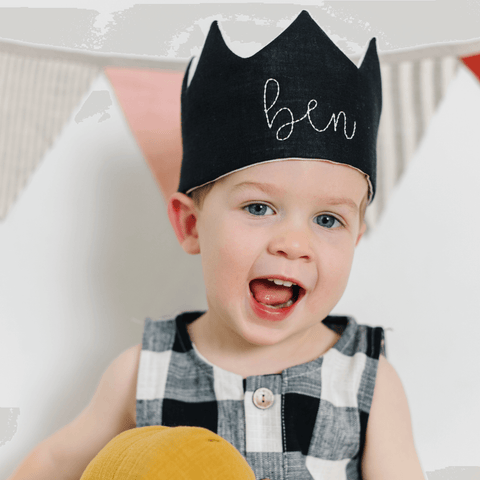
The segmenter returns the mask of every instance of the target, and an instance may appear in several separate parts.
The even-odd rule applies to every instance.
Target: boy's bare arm
[[[88,464],[99,451],[113,438],[121,432],[136,426],[135,417],[136,389],[138,366],[141,349],[141,345],[137,345],[127,350],[114,360],[104,373],[97,389],[90,403],[77,418],[37,446],[24,461],[9,480],[38,480],[49,479],[64,480],[71,479],[78,480]]]
[[[404,390],[397,373],[384,356],[380,356],[376,383],[367,427],[365,449],[362,461],[362,476],[366,480],[425,480],[419,460],[415,449],[412,430],[410,414]]]

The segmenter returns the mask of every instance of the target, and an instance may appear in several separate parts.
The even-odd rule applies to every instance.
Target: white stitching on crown
[[[349,140],[354,137],[356,130],[356,121],[354,121],[352,134],[348,136],[346,128],[347,118],[346,112],[340,111],[337,115],[333,113],[326,127],[322,129],[318,129],[313,123],[310,114],[318,105],[317,100],[313,99],[310,100],[307,105],[307,110],[304,116],[299,119],[295,120],[292,110],[287,107],[282,107],[276,112],[271,120],[269,118],[269,112],[274,106],[279,98],[280,90],[279,82],[275,78],[270,78],[265,82],[264,89],[264,111],[269,129],[271,129],[278,114],[283,111],[287,111],[291,117],[291,121],[285,123],[278,128],[276,132],[276,136],[277,140],[282,141],[287,140],[293,132],[294,128],[294,124],[299,122],[307,118],[310,124],[315,131],[321,133],[327,130],[332,122],[334,122],[334,131],[337,131],[337,126],[341,116],[343,113],[344,123],[344,135]],[[268,108],[267,105],[266,93],[268,84],[273,81],[277,87],[276,96],[272,104]],[[290,125],[290,130],[286,137],[282,137],[279,136],[281,130]]]

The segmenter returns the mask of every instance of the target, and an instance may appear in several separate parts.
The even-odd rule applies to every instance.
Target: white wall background
[[[92,87],[92,91],[109,90],[114,104],[107,110],[111,118],[99,124],[100,113],[77,124],[73,116],[54,147],[46,156],[28,187],[0,227],[0,316],[1,320],[0,351],[1,386],[0,405],[20,407],[18,430],[12,441],[0,448],[1,478],[31,448],[43,438],[72,419],[89,401],[102,373],[113,358],[129,346],[140,342],[144,317],[171,314],[178,310],[204,306],[199,258],[184,255],[169,227],[163,198],[131,134],[109,83],[102,74]]]
[[[109,91],[112,101],[108,119],[100,122],[101,113],[76,123],[74,111],[71,119],[0,228],[0,405],[21,408],[14,438],[0,448],[0,478],[6,477],[33,446],[73,418],[87,404],[106,365],[125,348],[140,341],[144,317],[169,315],[181,309],[205,307],[199,258],[186,256],[177,244],[167,220],[163,198],[129,130],[108,81],[101,75],[90,91]],[[441,105],[422,144],[385,212],[382,221],[359,246],[348,290],[335,311],[352,314],[361,322],[388,327],[387,354],[402,378],[411,407],[416,443],[424,469],[428,472],[451,466],[480,466],[479,355],[480,226],[478,221],[480,162],[477,140],[480,129],[480,83],[465,69],[461,70]],[[423,24],[423,36],[435,9],[445,16],[446,2],[330,2],[316,7],[319,16],[340,29],[338,43],[354,52],[373,35],[378,35],[382,49],[416,45],[407,41],[421,28],[403,28],[404,44],[397,39],[399,28],[384,8],[387,3],[398,13],[402,7],[405,17],[417,3],[419,15],[410,18],[413,26]],[[158,43],[169,46],[173,56],[188,56],[201,44],[198,30],[210,13],[187,18],[188,8],[178,29]],[[476,2],[455,2],[455,18],[466,12],[457,29],[433,29],[432,41],[467,39],[473,36],[468,30]],[[300,10],[289,5],[280,7],[262,6],[262,16],[280,19]],[[114,51],[115,24],[103,36],[94,35],[99,51]],[[20,23],[17,37],[5,31],[8,16],[20,12],[0,9],[0,37],[24,40]],[[49,40],[38,38],[29,41],[80,48],[74,41],[59,41],[53,32]],[[230,38],[242,38],[241,29],[232,20]],[[168,15],[158,19],[157,30],[173,22]],[[140,40],[133,42],[136,50],[143,48]],[[253,40],[250,49],[261,41]]]
[[[462,68],[439,108],[422,143],[388,205],[380,223],[359,245],[347,292],[335,309],[346,313],[354,312],[359,322],[379,324],[391,329],[386,332],[387,356],[396,368],[404,384],[411,408],[415,438],[422,463],[427,472],[450,466],[480,466],[480,356],[478,346],[480,338],[480,249],[480,228],[478,211],[480,204],[480,155],[477,143],[480,130],[480,83],[467,69]]]

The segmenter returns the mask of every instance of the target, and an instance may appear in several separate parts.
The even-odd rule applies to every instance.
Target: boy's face
[[[210,320],[215,322],[220,329],[235,334],[252,345],[271,345],[302,338],[309,334],[309,330],[327,316],[340,299],[346,287],[352,263],[355,247],[364,231],[364,224],[360,225],[360,206],[367,192],[367,183],[363,175],[350,167],[320,161],[288,160],[257,165],[229,175],[216,183],[205,199],[202,209],[196,213],[196,228],[204,272]],[[267,279],[287,280],[299,286],[277,285]]]

